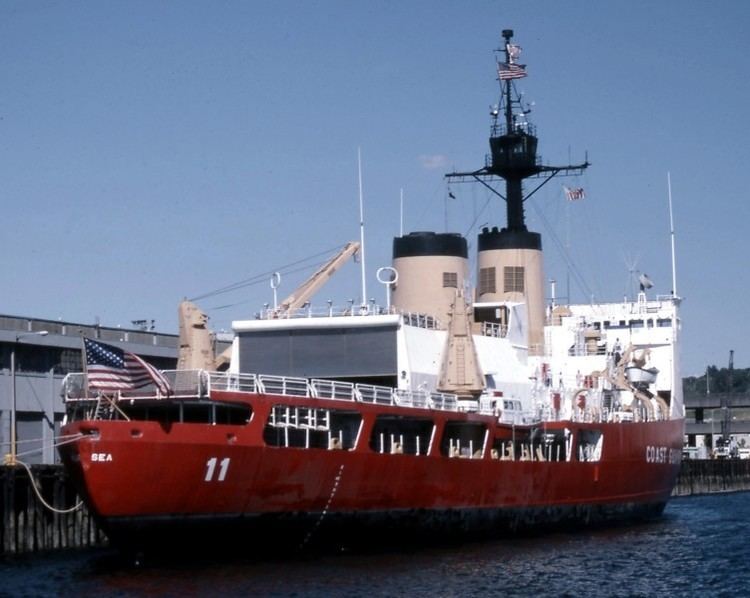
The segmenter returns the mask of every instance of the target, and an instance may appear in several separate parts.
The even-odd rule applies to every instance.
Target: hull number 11
[[[230,461],[230,457],[225,457],[220,461],[215,457],[210,457],[206,463],[206,471],[204,481],[210,482],[215,480],[221,482],[225,480]],[[216,472],[217,460],[219,465],[218,472],[218,477],[214,477]]]

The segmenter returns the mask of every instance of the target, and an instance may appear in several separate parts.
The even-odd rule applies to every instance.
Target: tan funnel
[[[544,336],[545,306],[543,280],[543,255],[541,249],[541,239],[540,234],[526,231],[492,230],[485,228],[478,238],[478,272],[476,296],[477,302],[492,302],[501,301],[524,302],[527,308],[528,326],[528,353],[538,355],[544,352]]]
[[[468,277],[468,253],[466,240],[462,236],[452,233],[414,232],[394,239],[393,248],[393,268],[398,272],[398,278],[392,292],[392,306],[396,311],[426,314],[438,319],[444,329],[446,316],[455,300],[456,292],[462,292]]]

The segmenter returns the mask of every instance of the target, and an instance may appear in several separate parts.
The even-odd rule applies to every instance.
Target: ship
[[[394,237],[392,264],[378,273],[388,290],[386,306],[368,302],[315,306],[311,298],[327,278],[362,247],[356,242],[348,243],[292,295],[245,320],[234,321],[232,343],[225,355],[214,356],[205,314],[192,302],[181,303],[181,355],[177,370],[160,372],[160,380],[104,390],[91,371],[67,375],[62,390],[66,407],[60,456],[80,495],[114,545],[138,549],[191,546],[203,553],[229,546],[292,550],[328,545],[403,545],[407,542],[496,537],[512,534],[630,523],[661,516],[672,492],[682,457],[684,415],[679,366],[680,299],[675,291],[658,296],[642,286],[637,296],[608,303],[571,304],[546,296],[541,235],[527,229],[523,202],[554,176],[578,175],[590,165],[545,166],[537,154],[538,139],[515,83],[527,73],[511,30],[504,30],[497,54],[499,101],[491,110],[490,152],[481,169],[445,174],[449,183],[480,183],[507,203],[506,227],[483,227],[477,238],[474,276],[470,270],[469,244],[462,234],[415,231]]]

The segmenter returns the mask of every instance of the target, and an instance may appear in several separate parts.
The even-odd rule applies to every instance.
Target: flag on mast
[[[164,374],[138,356],[113,346],[83,337],[85,358],[84,365],[89,388],[96,389],[105,392],[112,392],[137,389],[151,384],[155,385],[162,394],[167,395],[172,393],[171,384]]]
[[[504,80],[519,79],[527,76],[525,69],[525,65],[523,65],[512,63],[504,63],[498,62],[498,75],[500,80]]]
[[[518,45],[507,43],[506,48],[511,63],[513,63],[517,60],[520,55],[522,48]]]
[[[564,190],[568,201],[573,201],[578,200],[585,199],[585,192],[582,187],[574,188],[569,188],[566,186],[564,186]]]

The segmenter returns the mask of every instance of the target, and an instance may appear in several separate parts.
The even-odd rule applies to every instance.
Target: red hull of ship
[[[84,433],[83,438],[61,448],[62,457],[92,511],[115,542],[132,543],[186,537],[168,532],[197,526],[209,533],[219,521],[237,530],[241,523],[273,531],[275,525],[291,532],[286,540],[293,543],[355,530],[361,523],[385,532],[390,524],[425,531],[491,534],[501,530],[622,520],[659,514],[669,498],[679,470],[684,420],[630,423],[547,422],[546,428],[597,429],[604,434],[601,459],[595,462],[565,461],[505,461],[492,458],[487,448],[482,458],[468,459],[443,457],[435,441],[427,456],[380,454],[371,450],[367,441],[378,413],[405,413],[404,408],[359,404],[355,407],[363,414],[363,427],[355,450],[332,450],[269,447],[263,441],[263,427],[273,403],[342,407],[340,401],[222,392],[213,392],[212,399],[252,404],[253,416],[249,425],[163,424],[152,421],[79,421],[66,425],[63,434]],[[434,420],[438,439],[447,420],[483,421],[489,425],[490,434],[503,435],[510,427],[489,416],[440,411],[409,409],[409,415],[426,415]],[[216,468],[207,476],[207,464],[215,459]],[[222,477],[218,471],[223,459],[228,465]]]

